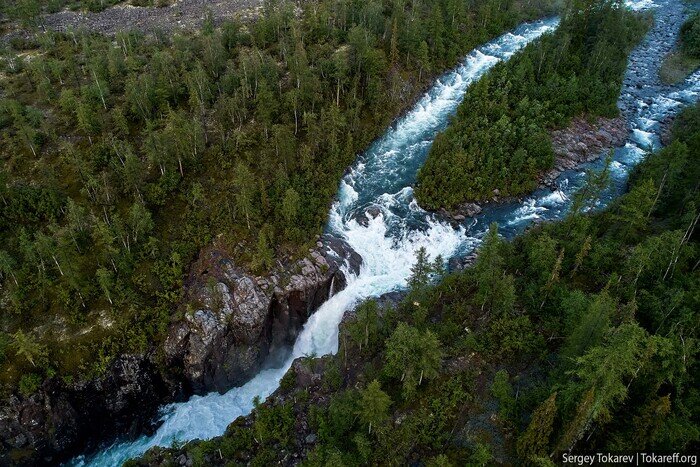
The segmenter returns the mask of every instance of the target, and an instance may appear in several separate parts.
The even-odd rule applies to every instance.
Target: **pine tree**
[[[517,452],[521,460],[529,460],[542,457],[547,457],[549,453],[548,449],[555,419],[557,412],[556,400],[558,392],[554,392],[541,404],[536,408],[532,415],[529,425],[519,438],[517,442]]]
[[[569,373],[576,377],[569,382],[570,390],[584,391],[572,420],[566,425],[558,445],[558,452],[570,451],[597,420],[608,419],[615,405],[625,400],[631,382],[648,361],[654,350],[650,347],[653,343],[644,329],[635,323],[624,323],[617,328],[606,340],[603,344],[592,348],[584,355],[576,359],[576,368]]]
[[[411,274],[408,280],[408,284],[410,289],[415,291],[429,283],[432,270],[433,269],[430,261],[428,257],[427,250],[421,246],[416,253],[416,260],[414,264],[411,268]]]
[[[365,389],[361,391],[357,414],[361,422],[368,425],[368,433],[371,434],[373,425],[375,427],[388,418],[388,410],[391,403],[391,398],[382,390],[379,382],[375,378]]]
[[[419,81],[421,81],[424,72],[428,74],[431,70],[430,52],[428,45],[426,41],[422,41],[418,50],[416,58],[419,66]]]
[[[47,355],[45,347],[37,342],[31,335],[25,333],[21,330],[19,330],[12,335],[13,339],[12,345],[15,350],[17,355],[25,358],[32,366],[36,366],[37,361],[43,360]]]
[[[0,250],[0,278],[4,279],[8,276],[12,276],[15,285],[19,285],[16,277],[14,271],[16,267],[16,263],[10,254],[4,250]]]
[[[299,212],[300,204],[300,197],[298,193],[292,188],[288,188],[285,193],[282,204],[282,211],[285,221],[289,227],[297,225],[296,224]]]
[[[515,300],[514,278],[506,273],[504,260],[501,252],[503,243],[498,234],[498,227],[496,223],[492,223],[478,251],[477,261],[474,267],[474,271],[478,286],[477,296],[476,297],[482,308],[500,314],[506,313],[512,310]]]
[[[417,387],[422,383],[423,379],[432,379],[438,376],[442,358],[442,350],[436,335],[429,331],[421,332],[417,329],[401,321],[387,341],[386,353],[385,357],[386,363],[385,370],[389,376],[400,378],[403,384],[403,396],[408,399],[412,397]]]
[[[114,280],[112,271],[105,268],[99,268],[96,272],[96,278],[99,285],[102,291],[110,304],[113,304],[112,297],[112,291]]]
[[[348,330],[352,339],[358,344],[360,351],[368,346],[377,340],[380,326],[378,312],[378,306],[376,300],[368,300],[359,305],[355,312],[355,319],[348,324]]]
[[[495,374],[491,389],[492,395],[498,400],[500,416],[504,419],[510,418],[513,414],[515,407],[515,399],[513,395],[513,388],[509,381],[509,374],[504,368]]]

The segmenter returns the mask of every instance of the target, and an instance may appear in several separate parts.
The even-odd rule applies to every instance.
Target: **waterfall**
[[[329,291],[329,298],[331,298],[334,294],[335,279],[335,275],[334,274],[331,280]]]
[[[558,19],[549,19],[526,24],[473,51],[453,70],[441,76],[413,108],[394,125],[363,154],[340,183],[337,200],[332,206],[326,231],[345,240],[364,260],[358,275],[354,275],[344,268],[347,286],[336,294],[332,280],[328,299],[309,319],[300,333],[289,357],[280,367],[263,370],[247,383],[224,394],[213,393],[203,396],[193,396],[186,402],[167,405],[162,410],[161,425],[155,433],[130,442],[117,443],[89,458],[81,457],[74,460],[73,465],[111,466],[142,454],[151,447],[221,435],[234,419],[251,411],[254,397],[267,398],[278,386],[280,380],[296,358],[307,355],[322,355],[336,352],[338,348],[338,326],[345,312],[363,300],[404,288],[418,249],[424,247],[431,258],[466,255],[475,248],[490,222],[498,222],[504,235],[511,236],[520,232],[534,220],[560,218],[568,209],[572,195],[583,183],[583,169],[601,163],[597,162],[562,174],[559,179],[557,192],[541,189],[523,202],[489,206],[476,219],[468,219],[463,226],[455,227],[420,208],[415,201],[411,187],[437,133],[445,128],[463,97],[468,86],[501,60],[506,60],[526,44],[557,27]],[[629,172],[648,150],[659,146],[660,122],[686,105],[696,101],[700,87],[700,73],[696,73],[678,87],[657,86],[651,95],[626,78],[621,99],[631,125],[631,137],[627,145],[615,151],[612,172],[614,185],[603,200],[603,205],[621,192]],[[658,68],[640,66],[649,56],[649,49],[662,56],[671,48],[674,39],[666,34],[655,34],[656,29],[670,26],[664,23],[657,26],[632,54],[629,72],[648,80],[659,80],[651,75]],[[667,14],[667,6],[680,0],[658,0],[657,16]],[[643,0],[632,5],[643,9],[652,5],[650,0]],[[671,22],[675,30],[681,25]]]

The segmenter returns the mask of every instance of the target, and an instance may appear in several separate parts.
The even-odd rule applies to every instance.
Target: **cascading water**
[[[566,172],[559,177],[559,191],[539,190],[524,202],[489,207],[476,219],[456,228],[421,209],[414,200],[411,186],[436,134],[446,126],[469,85],[500,60],[507,59],[526,44],[557,26],[557,18],[523,25],[474,51],[454,70],[442,76],[414,107],[366,151],[341,182],[337,201],[332,207],[327,228],[328,233],[343,238],[364,260],[358,276],[348,275],[348,287],[332,295],[309,319],[299,336],[289,357],[281,367],[263,370],[247,383],[224,394],[213,393],[164,407],[161,427],[151,436],[144,436],[132,442],[117,443],[89,458],[82,456],[72,461],[73,465],[112,466],[139,455],[154,446],[168,446],[174,442],[209,438],[220,435],[235,418],[252,411],[254,397],[266,398],[277,388],[282,377],[296,357],[334,353],[338,347],[338,326],[344,313],[362,300],[404,288],[418,249],[424,246],[431,257],[442,255],[445,259],[472,251],[490,222],[498,222],[504,235],[513,236],[535,219],[556,219],[566,212],[570,196],[582,184],[582,170]],[[630,168],[643,157],[646,151],[659,145],[660,122],[686,104],[695,101],[700,90],[700,71],[678,87],[663,87],[657,83],[658,62],[649,66],[648,52],[652,48],[657,56],[663,56],[673,46],[667,31],[677,32],[682,17],[679,0],[659,1],[656,26],[632,55],[620,103],[631,124],[630,143],[615,152],[612,170],[614,185],[601,204],[606,203],[622,190]],[[654,84],[653,89],[638,87],[639,82]],[[632,6],[647,7],[652,3],[648,0]],[[669,14],[669,4],[681,19]]]

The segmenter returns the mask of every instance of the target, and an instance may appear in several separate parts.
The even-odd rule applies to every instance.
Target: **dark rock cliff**
[[[326,301],[332,291],[344,288],[346,280],[341,268],[347,262],[349,268],[357,274],[361,259],[344,244],[335,239],[327,238],[305,258],[289,265],[278,267],[265,277],[255,277],[237,267],[216,249],[204,253],[193,269],[188,289],[190,309],[185,312],[185,318],[174,324],[169,331],[164,347],[167,365],[181,369],[185,380],[195,394],[214,390],[223,391],[243,383],[253,376],[269,356],[283,350],[292,344],[310,314]]]
[[[176,396],[176,388],[168,387],[163,377],[149,357],[125,355],[113,361],[102,377],[81,383],[67,384],[55,378],[45,381],[41,388],[29,397],[24,397],[13,395],[0,406],[0,464],[19,464],[32,465],[53,464],[82,449],[88,449],[100,440],[112,438],[118,435],[135,435],[150,429],[151,417],[138,416],[138,414],[155,414],[161,401]]]

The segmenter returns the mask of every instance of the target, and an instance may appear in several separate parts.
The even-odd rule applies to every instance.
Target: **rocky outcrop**
[[[442,209],[438,212],[444,216],[452,219],[458,222],[464,221],[467,217],[474,217],[482,212],[482,207],[477,204],[472,202],[468,202],[458,206],[457,208],[450,210]]]
[[[341,241],[327,237],[317,244],[308,257],[288,265],[280,265],[266,277],[256,277],[236,266],[224,252],[213,248],[203,252],[193,269],[189,280],[187,308],[183,319],[172,325],[164,346],[167,366],[181,369],[183,378],[193,393],[202,393],[214,390],[223,392],[250,379],[262,366],[267,359],[286,349],[291,345],[310,314],[314,311],[335,291],[342,289],[346,283],[343,266],[357,274],[362,259]]]
[[[624,145],[628,136],[628,131],[624,117],[620,116],[612,119],[600,117],[593,120],[583,117],[576,117],[567,128],[552,131],[551,135],[555,158],[554,166],[551,170],[544,174],[541,180],[542,185],[555,188],[556,178],[564,171],[576,168],[582,163],[589,162],[598,158],[608,149]]]
[[[101,377],[85,382],[70,384],[54,378],[48,380],[30,397],[11,395],[0,408],[0,465],[49,465],[58,463],[90,447],[89,441],[97,441],[127,434],[135,435],[148,430],[161,402],[175,397],[177,388],[166,383],[152,361],[144,356],[124,355],[113,362]]]
[[[462,271],[470,267],[475,264],[477,257],[477,250],[475,250],[469,254],[465,256],[458,256],[451,258],[448,263],[448,271],[455,272]]]

